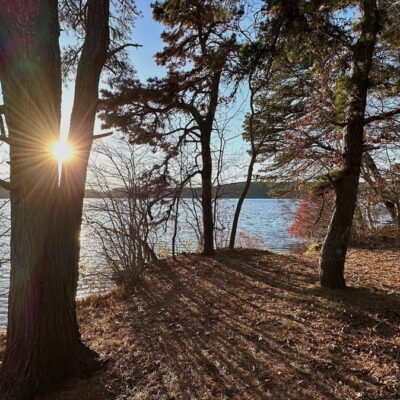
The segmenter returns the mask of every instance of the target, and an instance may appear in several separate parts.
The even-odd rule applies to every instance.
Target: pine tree
[[[214,254],[214,228],[212,198],[213,161],[212,148],[212,137],[218,107],[230,100],[230,72],[233,68],[239,47],[234,31],[237,20],[241,14],[241,10],[236,7],[236,1],[223,1],[170,0],[156,3],[152,6],[154,18],[166,26],[162,36],[165,46],[156,56],[157,63],[167,68],[167,76],[162,79],[151,79],[144,85],[132,79],[115,85],[115,92],[104,92],[106,98],[103,116],[106,127],[117,127],[122,131],[131,135],[133,140],[163,146],[168,149],[167,141],[174,142],[174,146],[170,145],[166,162],[186,143],[195,143],[195,159],[198,154],[201,160],[198,171],[201,176],[201,196],[204,237],[203,254],[208,255]]]
[[[267,129],[277,123],[282,129],[279,134],[274,133],[265,143],[264,155],[273,161],[268,172],[277,171],[280,177],[294,176],[302,180],[323,177],[323,184],[333,187],[335,194],[335,204],[334,211],[321,256],[321,285],[330,288],[345,288],[344,265],[356,202],[361,168],[365,151],[374,151],[374,143],[386,144],[389,136],[387,130],[400,110],[397,81],[398,67],[395,56],[396,47],[390,39],[393,35],[393,22],[389,12],[391,4],[382,1],[379,8],[375,1],[342,2],[298,1],[291,4],[294,8],[287,19],[287,27],[281,59],[288,68],[276,64],[276,78],[259,99],[259,105],[264,111],[260,113],[259,122]],[[285,8],[285,2],[276,1],[268,10],[275,13]]]

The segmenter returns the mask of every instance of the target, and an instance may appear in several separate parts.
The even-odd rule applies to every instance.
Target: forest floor
[[[328,292],[318,287],[317,256],[286,256],[258,250],[219,251],[214,260],[197,255],[180,256],[177,261],[166,260],[149,272],[133,294],[124,297],[117,291],[105,296],[92,297],[78,303],[83,339],[107,361],[107,367],[91,379],[68,382],[42,399],[63,400],[119,399],[154,400],[180,399],[297,400],[304,399],[395,400],[400,398],[400,251],[353,249],[349,254],[346,270],[348,290]]]

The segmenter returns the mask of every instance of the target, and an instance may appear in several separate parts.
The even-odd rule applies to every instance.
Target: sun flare
[[[52,145],[52,153],[55,158],[61,163],[69,160],[73,157],[73,149],[69,143],[65,142],[57,142]]]

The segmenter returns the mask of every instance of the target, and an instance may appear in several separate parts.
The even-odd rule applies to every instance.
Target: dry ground
[[[79,312],[83,337],[108,363],[105,370],[89,380],[69,382],[43,399],[62,400],[126,399],[149,400],[185,399],[296,400],[305,399],[394,400],[400,398],[400,252],[385,250],[351,250],[346,272],[349,289],[330,293],[319,289],[316,257],[284,256],[258,250],[240,250],[235,252],[220,251],[214,260],[196,255],[182,256],[175,262],[167,261],[149,273],[140,287],[126,300],[117,292],[103,297],[93,297],[79,304]]]

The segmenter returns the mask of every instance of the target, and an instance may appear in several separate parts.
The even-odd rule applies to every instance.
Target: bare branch
[[[0,187],[4,189],[9,191],[11,190],[11,186],[10,182],[0,179]]]
[[[4,110],[4,106],[0,106],[0,141],[10,144],[10,138],[7,136],[6,131],[2,114],[2,107]]]
[[[400,114],[400,108],[398,108],[384,113],[366,118],[365,119],[364,123],[366,125],[372,122],[385,120],[386,119]]]
[[[5,143],[10,144],[10,138],[6,136],[1,134],[0,137],[0,141],[4,142]]]
[[[108,137],[114,134],[114,132],[106,132],[104,133],[98,134],[93,136],[93,140],[101,139],[107,137]]]

